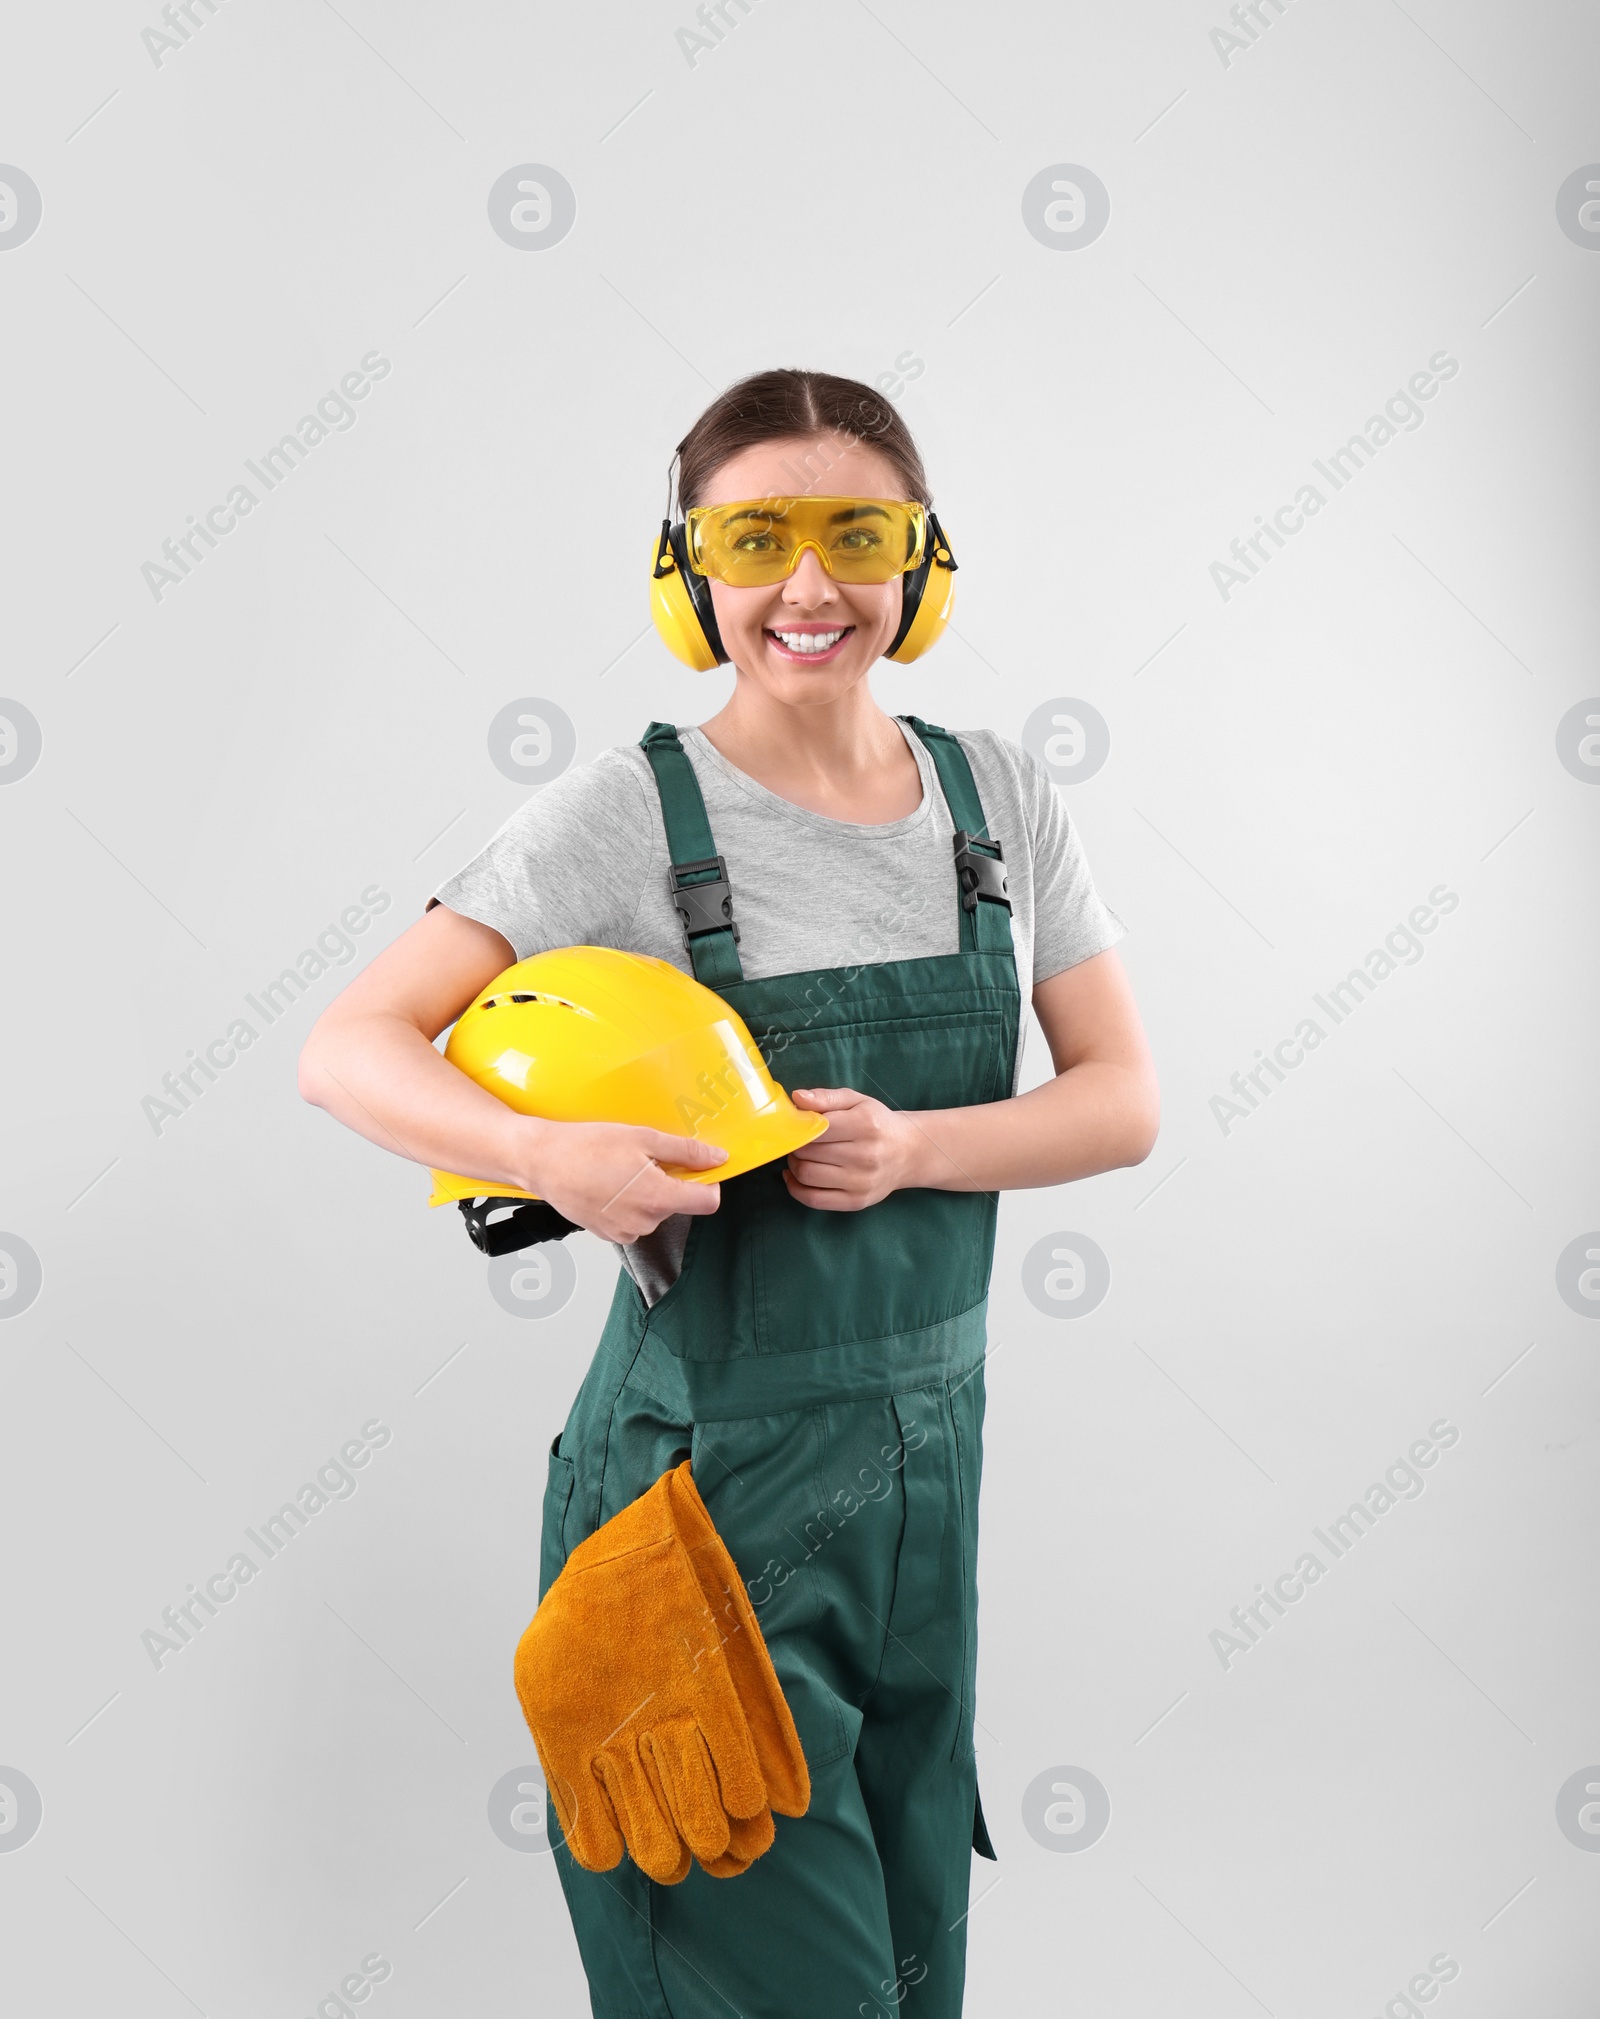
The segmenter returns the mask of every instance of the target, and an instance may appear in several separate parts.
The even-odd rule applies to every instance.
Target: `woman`
[[[724,558],[708,546],[710,606],[735,682],[726,705],[695,729],[653,725],[643,746],[611,749],[532,798],[323,1015],[305,1048],[302,1092],[355,1130],[422,1163],[524,1189],[619,1248],[623,1265],[603,1339],[549,1459],[540,1596],[576,1545],[684,1460],[753,1602],[810,1768],[811,1802],[739,1876],[656,1885],[629,1861],[597,1874],[555,1851],[597,2015],[852,2014],[912,2000],[923,2019],[960,2012],[971,1850],[993,1857],[977,1794],[972,1732],[985,1304],[1000,1189],[1056,1185],[1144,1159],[1157,1131],[1157,1087],[1135,1005],[1075,836],[1040,765],[988,729],[954,736],[879,708],[867,677],[900,633],[905,571],[861,581],[874,524],[911,524],[932,502],[916,445],[891,405],[860,382],[786,369],[748,377],[713,403],[678,447],[682,506],[752,508],[718,515]],[[785,1160],[720,1185],[666,1175],[724,1161],[715,1145],[615,1123],[550,1123],[517,1115],[446,1062],[431,1042],[514,958],[585,942],[656,955],[708,980],[741,1014],[798,1108],[825,1116],[826,1131]],[[733,921],[685,938],[667,866],[722,856]],[[1023,989],[1050,1046],[1055,1077],[1016,1096]],[[784,544],[786,516],[799,498],[832,506],[842,532]],[[979,840],[956,865],[956,830]]]

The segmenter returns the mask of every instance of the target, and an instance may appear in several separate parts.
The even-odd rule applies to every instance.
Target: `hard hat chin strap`
[[[544,1200],[517,1201],[500,1196],[462,1200],[458,1202],[470,1239],[481,1252],[492,1257],[514,1252],[545,1242],[562,1239],[580,1228]]]

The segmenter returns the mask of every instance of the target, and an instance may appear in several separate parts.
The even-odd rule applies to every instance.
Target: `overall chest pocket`
[[[778,1165],[753,1174],[750,1203],[758,1352],[795,1351],[916,1331],[965,1312],[986,1294],[991,1267],[997,1202],[994,1193],[919,1189],[898,1191],[860,1212],[835,1212],[799,1204],[788,1194]],[[772,1069],[787,1089],[813,1086],[850,1087],[905,1112],[997,1101],[1009,1094],[1010,1052],[1003,1012],[984,1009],[952,1016],[885,1019],[794,1035],[772,1058]]]

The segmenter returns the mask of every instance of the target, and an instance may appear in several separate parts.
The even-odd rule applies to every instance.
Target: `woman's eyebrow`
[[[786,514],[781,510],[776,510],[770,507],[750,506],[723,516],[719,522],[724,528],[745,520],[756,519],[770,520],[783,518]]]
[[[838,524],[873,516],[886,519],[889,515],[881,505],[867,502],[853,505],[830,516],[830,523]]]

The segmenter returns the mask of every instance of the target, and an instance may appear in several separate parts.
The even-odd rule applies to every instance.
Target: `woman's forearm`
[[[416,1026],[400,1016],[375,1012],[339,1019],[316,1028],[302,1053],[299,1084],[302,1096],[375,1144],[427,1166],[528,1190],[539,1131],[549,1126],[520,1115],[447,1062]]]
[[[1159,1098],[1154,1075],[1140,1068],[1087,1059],[1025,1094],[995,1103],[904,1114],[909,1175],[904,1184],[938,1189],[984,1191],[1056,1185],[1143,1161],[1154,1144],[1159,1120]]]
[[[379,1009],[336,1010],[313,1030],[301,1058],[300,1087],[304,1097],[371,1141],[423,1165],[542,1197],[576,1224],[608,1240],[628,1243],[655,1229],[671,1213],[714,1213],[720,1200],[719,1187],[670,1176],[664,1166],[707,1171],[727,1159],[723,1148],[636,1125],[553,1121],[520,1114],[487,1091],[438,1053],[422,1028],[402,1014]]]

